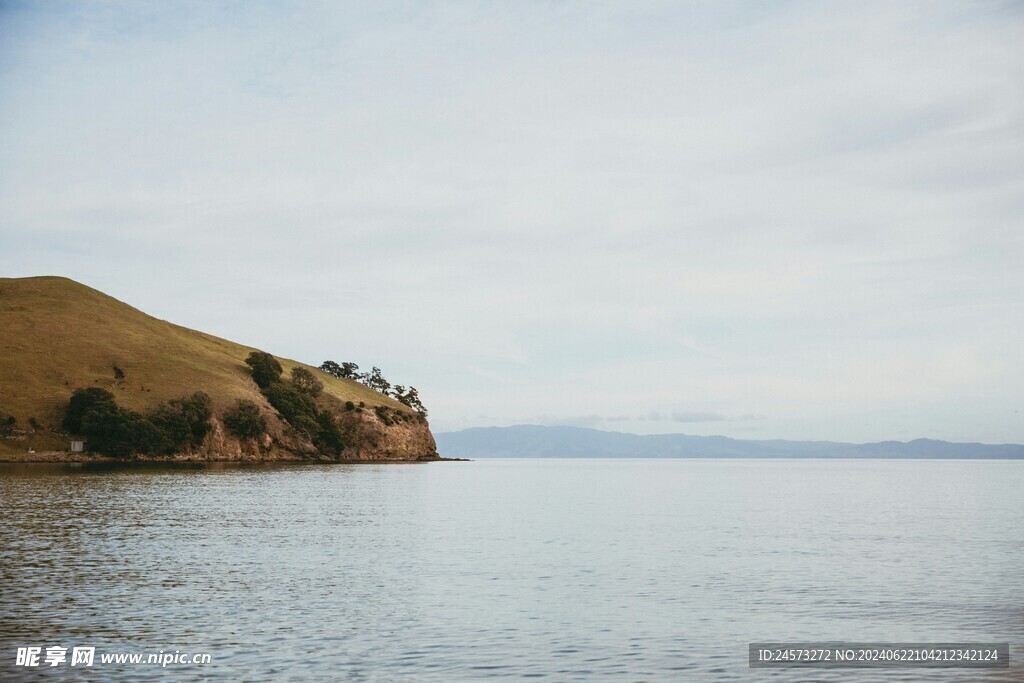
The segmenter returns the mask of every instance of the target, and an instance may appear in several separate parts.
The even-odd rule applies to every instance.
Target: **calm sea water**
[[[101,652],[209,652],[214,660],[206,666],[99,665],[82,676],[92,680],[376,680],[447,681],[537,678],[556,681],[801,680],[1024,680],[1024,462],[736,460],[485,460],[463,463],[72,470],[57,465],[0,467],[0,680],[53,680],[79,673],[66,664],[44,670],[14,666],[17,646],[91,645]],[[798,672],[748,669],[747,643],[774,640],[913,641],[1010,641],[1014,659],[1009,671],[859,670]]]

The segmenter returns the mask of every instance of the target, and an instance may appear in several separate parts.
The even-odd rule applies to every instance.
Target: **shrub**
[[[186,417],[179,412],[175,411],[166,404],[161,404],[151,415],[150,422],[161,431],[165,438],[159,449],[161,454],[171,454],[178,451],[189,442],[191,434],[190,426]]]
[[[265,389],[279,380],[283,370],[279,362],[270,354],[260,351],[254,351],[246,358],[245,363],[250,366],[253,378],[256,383],[261,389]]]
[[[299,367],[291,369],[291,381],[287,383],[281,381],[282,368],[275,358],[263,352],[252,352],[245,361],[252,369],[253,377],[269,402],[292,428],[310,440],[321,452],[339,455],[344,447],[340,429],[334,417],[329,411],[319,410],[316,399],[323,391],[323,382],[307,369]],[[254,403],[243,411],[241,401],[238,408],[225,415],[225,425],[240,435],[255,435],[265,433],[267,424]],[[321,369],[336,376],[343,371],[341,366],[326,362]],[[356,406],[350,401],[345,405],[349,411]]]
[[[85,436],[88,450],[117,457],[124,457],[136,454],[151,454],[165,452],[170,449],[170,441],[164,432],[139,413],[102,402],[91,410],[85,411],[81,416],[79,433]]]
[[[290,422],[291,426],[312,442],[315,442],[320,429],[316,416],[304,413],[294,417]]]
[[[314,376],[309,370],[299,367],[291,369],[291,379],[292,383],[296,388],[312,397],[319,396],[323,389],[323,385],[321,381]]]
[[[29,425],[33,427],[33,429],[41,429],[41,426],[36,417],[32,416],[34,417],[30,417],[28,421]]]
[[[333,415],[326,411],[321,411],[317,416],[317,420],[319,431],[313,443],[321,450],[336,456],[344,449],[344,445],[340,429]]]
[[[84,436],[90,451],[118,457],[123,457],[135,454],[171,454],[186,446],[199,446],[210,429],[211,401],[205,393],[198,392],[187,398],[173,400],[160,405],[149,417],[118,406],[112,393],[103,389],[93,387],[76,389],[69,401],[61,426],[67,432]]]
[[[167,452],[172,453],[187,447],[196,448],[202,444],[212,427],[209,421],[212,416],[212,402],[209,396],[202,392],[197,392],[186,398],[172,400],[159,406],[149,417],[150,421],[168,437]]]
[[[315,420],[316,408],[314,401],[306,394],[300,391],[294,385],[278,382],[272,384],[265,389],[264,393],[271,404],[289,423],[293,423],[299,416],[306,415]]]
[[[354,410],[355,408],[355,404],[350,400],[345,402],[345,410],[350,411]]]
[[[89,450],[117,457],[125,457],[137,454],[145,455],[172,452],[173,448],[166,434],[142,415],[134,411],[118,408],[114,414],[86,414],[83,424]]]
[[[259,438],[267,432],[267,422],[258,405],[251,401],[240,399],[235,407],[225,412],[223,419],[225,426],[236,435],[243,438]]]

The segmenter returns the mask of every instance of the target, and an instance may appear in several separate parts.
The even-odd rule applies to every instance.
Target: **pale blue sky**
[[[860,441],[924,437],[1024,443],[1024,7],[1006,2],[872,2],[160,3],[0,1],[0,276],[61,274],[87,283],[154,315],[314,364],[328,358],[381,366],[391,380],[420,387],[436,430],[521,423],[570,424],[641,433],[680,432],[754,438],[805,438]]]

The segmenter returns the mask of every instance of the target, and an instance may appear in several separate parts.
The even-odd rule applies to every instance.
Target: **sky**
[[[754,439],[1024,441],[1024,4],[1017,2],[659,2],[15,2],[0,0],[0,276],[64,275],[94,287],[153,315],[314,365],[328,359],[381,367],[390,381],[419,388],[435,431],[520,423],[585,426],[622,432],[712,434]]]

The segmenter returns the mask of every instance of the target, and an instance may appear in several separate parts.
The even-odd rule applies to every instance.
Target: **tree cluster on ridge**
[[[359,367],[356,363],[346,362],[340,363],[330,360],[326,360],[318,367],[323,371],[339,379],[353,379],[380,393],[393,398],[412,409],[422,417],[426,418],[427,410],[419,396],[417,388],[411,386],[407,389],[402,385],[393,385],[384,378],[380,369],[375,366],[367,373],[358,373]]]

